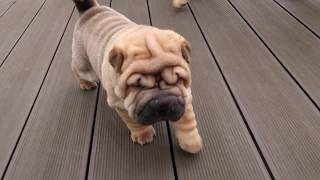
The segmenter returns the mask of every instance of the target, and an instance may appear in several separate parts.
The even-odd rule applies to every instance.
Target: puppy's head
[[[183,37],[172,31],[166,30],[161,30],[154,28],[147,28],[129,34],[119,39],[115,44],[109,54],[109,61],[118,77],[115,88],[115,92],[118,97],[123,100],[124,107],[128,112],[129,116],[140,123],[148,125],[157,122],[165,120],[175,121],[179,120],[184,113],[186,105],[189,101],[190,88],[191,82],[191,74],[189,66],[190,60],[190,45]]]

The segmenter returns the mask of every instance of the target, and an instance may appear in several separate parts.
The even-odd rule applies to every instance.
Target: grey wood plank
[[[188,39],[192,46],[192,58],[191,63],[193,83],[192,87],[194,107],[198,122],[200,134],[203,136],[204,144],[204,149],[199,155],[190,155],[182,152],[178,146],[178,142],[174,136],[174,153],[178,175],[178,179],[239,179],[247,180],[252,179],[271,179],[252,140],[225,84],[202,36],[190,12],[187,8],[180,11],[175,11],[171,6],[170,1],[164,1],[150,0],[150,4],[151,18],[154,26],[173,29],[180,33]]]
[[[47,0],[18,0],[10,9],[10,10],[3,15],[0,19],[0,67],[11,50],[24,32],[35,16],[37,12],[42,6],[42,4]]]
[[[87,92],[81,91],[72,73],[70,68],[72,35],[75,22],[78,17],[77,13],[74,13],[51,66],[40,93],[18,145],[5,177],[5,179],[19,179],[23,180],[28,179],[42,179],[51,180],[64,179],[73,180],[85,179],[86,167],[89,153],[90,139],[94,116],[97,91]]]
[[[48,68],[54,55],[56,49],[64,30],[73,8],[73,5],[71,1],[57,0],[48,0],[41,12],[35,19],[26,32],[16,47],[10,55],[7,61],[0,70],[0,115],[0,140],[1,144],[0,149],[0,174],[2,174],[13,150],[17,140],[35,100]]]
[[[112,9],[113,8],[115,9],[126,16],[133,21],[138,24],[141,24],[150,25],[148,12],[147,1],[135,0],[130,0],[132,1],[126,0],[111,0]]]
[[[320,36],[320,1],[316,0],[305,0],[301,1],[283,0],[273,0],[276,2],[284,8],[294,16],[302,22],[309,28],[319,36]]]
[[[106,0],[104,4],[105,5],[110,6],[110,4],[111,0]]]
[[[16,2],[16,0],[0,0],[0,19],[7,11],[8,13],[8,11]]]
[[[271,169],[275,179],[299,180],[304,179],[320,179],[320,113],[295,83],[262,43],[255,35],[228,2],[223,0],[199,0],[190,2],[192,9],[211,47],[224,74],[255,137],[263,154]],[[246,9],[251,12],[255,11],[264,12],[265,8],[260,7]],[[266,21],[261,21],[268,26],[270,22]],[[245,4],[254,4],[253,1]]]
[[[164,180],[175,179],[174,175],[170,152],[170,147],[165,123],[157,124],[155,127],[157,136],[154,141],[150,144],[142,146],[132,143],[128,129],[114,111],[107,106],[105,91],[101,89],[102,96],[100,96],[98,105],[92,150],[89,174],[89,179],[101,180],[110,179],[137,179],[146,180],[155,179]],[[149,20],[146,1],[136,0],[112,0],[112,7],[125,15],[137,23],[141,23],[148,24]]]
[[[239,10],[244,17],[252,26],[259,35],[291,73],[315,102],[319,108],[320,106],[320,60],[320,40],[295,19],[283,10],[275,3],[269,0],[267,1],[243,0],[242,1],[232,0],[231,1]],[[315,16],[318,20],[314,20],[319,22],[319,16]]]

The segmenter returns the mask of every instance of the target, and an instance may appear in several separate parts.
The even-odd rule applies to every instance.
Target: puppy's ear
[[[112,66],[114,69],[116,73],[120,73],[122,64],[123,64],[124,58],[125,58],[124,55],[123,51],[119,48],[117,47],[113,47],[109,54],[109,62]]]
[[[191,46],[189,42],[187,40],[183,39],[181,42],[181,50],[182,56],[189,64],[191,60]]]

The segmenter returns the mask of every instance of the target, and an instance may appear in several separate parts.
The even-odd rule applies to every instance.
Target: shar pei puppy
[[[175,32],[170,30],[162,30],[151,26],[139,25],[131,21],[123,15],[108,7],[98,5],[95,0],[74,0],[77,8],[80,13],[80,17],[76,23],[73,36],[72,53],[72,69],[79,82],[81,89],[87,90],[94,89],[99,81],[107,92],[107,103],[116,111],[127,126],[131,133],[131,139],[139,144],[143,144],[152,142],[155,134],[152,124],[162,121],[172,121],[180,147],[184,150],[191,153],[196,153],[200,151],[202,147],[202,140],[198,132],[194,111],[193,111],[191,90],[190,53],[191,48],[187,40]]]

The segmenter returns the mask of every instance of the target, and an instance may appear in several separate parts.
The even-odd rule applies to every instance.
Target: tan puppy
[[[132,140],[140,144],[151,143],[156,132],[151,124],[161,121],[168,120],[172,121],[181,148],[186,151],[192,153],[198,152],[202,147],[202,141],[197,129],[197,124],[191,103],[192,99],[190,86],[191,84],[191,74],[189,66],[190,58],[190,45],[183,37],[172,31],[166,30],[161,30],[150,26],[138,25],[134,23],[122,15],[108,7],[100,6],[93,0],[74,0],[77,8],[81,15],[75,27],[72,48],[72,70],[79,81],[81,88],[89,90],[95,88],[99,79],[103,87],[107,92],[107,100],[109,105],[114,108],[130,130]]]

